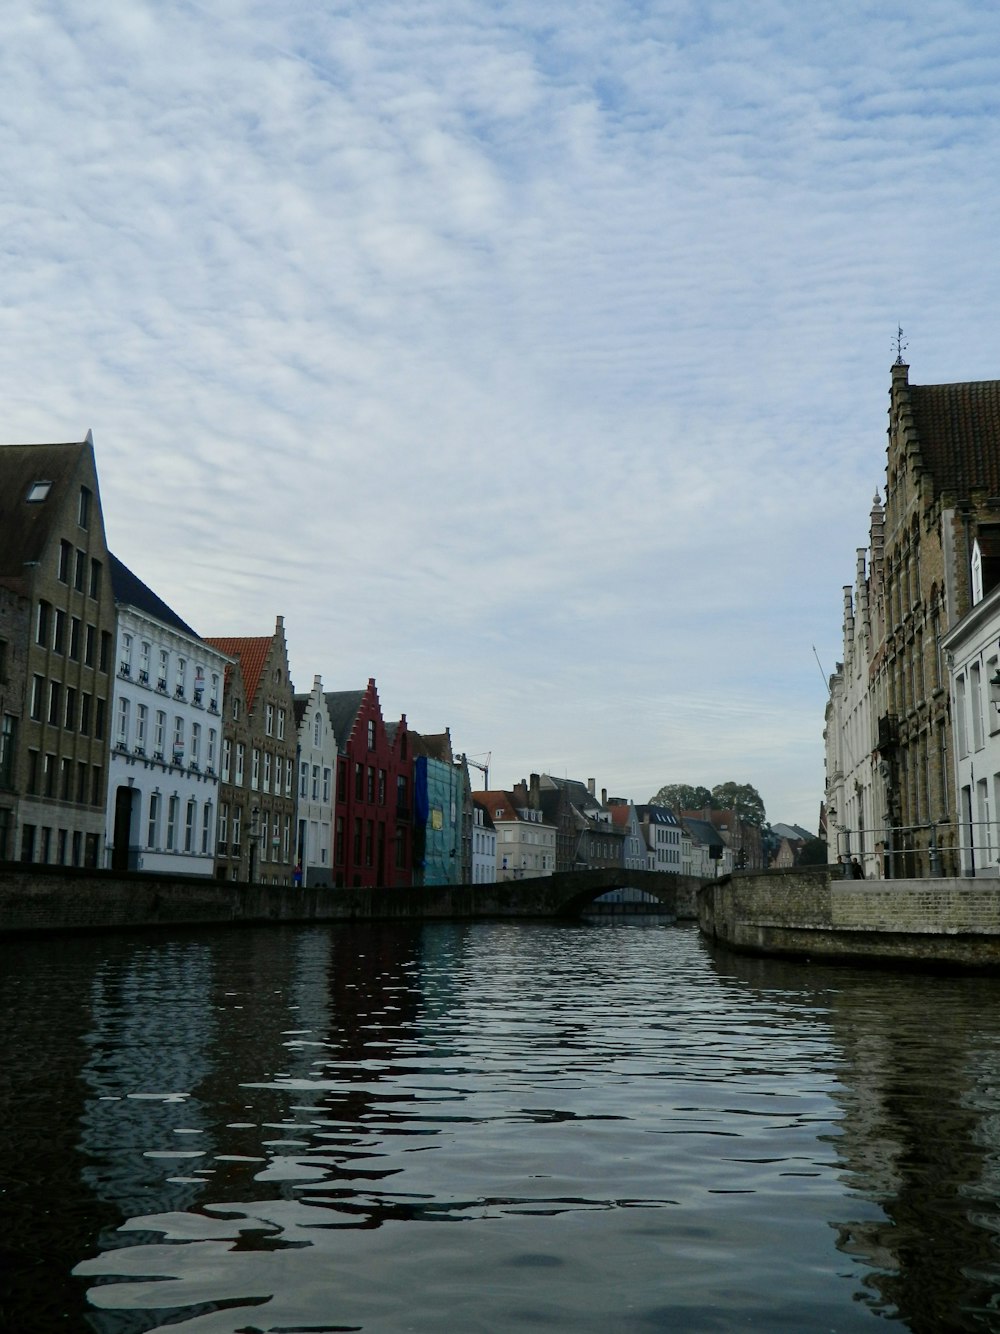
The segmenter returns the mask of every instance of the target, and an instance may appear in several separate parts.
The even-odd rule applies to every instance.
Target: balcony
[[[878,730],[877,749],[881,752],[891,751],[897,748],[899,743],[899,735],[898,718],[894,715],[882,715],[878,720]]]

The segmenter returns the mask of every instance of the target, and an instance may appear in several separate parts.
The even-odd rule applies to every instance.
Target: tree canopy
[[[764,825],[766,816],[763,800],[753,785],[727,781],[709,789],[684,783],[666,783],[650,800],[650,804],[666,806],[677,811],[694,811],[706,809],[723,810],[733,810],[740,817],[749,823],[759,826]]]

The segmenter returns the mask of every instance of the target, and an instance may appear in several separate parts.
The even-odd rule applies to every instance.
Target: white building
[[[215,848],[221,733],[220,713],[225,656],[207,644],[113,554],[110,558],[113,591],[118,615],[110,739],[111,744],[104,862],[113,869],[212,876]]]
[[[494,823],[496,834],[495,879],[500,881],[551,876],[555,870],[556,828],[544,821],[543,812],[528,805],[528,795],[524,784],[519,784],[517,793],[498,790],[474,793],[474,798],[485,807]]]
[[[646,847],[646,868],[652,871],[680,874],[682,870],[681,838],[682,834],[680,821],[669,808],[653,804],[635,807]]]
[[[473,801],[472,861],[472,883],[494,883],[497,878],[497,833],[489,810],[478,801]]]
[[[867,878],[882,877],[889,840],[886,811],[886,765],[880,762],[872,707],[879,707],[880,716],[887,711],[879,706],[881,687],[872,668],[877,626],[873,625],[874,607],[882,578],[884,510],[876,493],[870,515],[870,549],[857,548],[855,584],[843,588],[843,659],[830,679],[824,732],[826,765],[826,802],[829,863],[842,863],[857,855]]]
[[[312,691],[309,695],[296,694],[294,698],[295,717],[298,729],[298,764],[296,859],[295,880],[305,886],[333,887],[333,874],[331,849],[335,798],[337,743],[324,694],[321,676],[315,674]]]
[[[978,540],[973,551],[973,607],[942,639],[950,680],[952,725],[962,874],[977,877],[996,877],[1000,872],[1000,701],[1000,583],[983,596],[982,553]]]

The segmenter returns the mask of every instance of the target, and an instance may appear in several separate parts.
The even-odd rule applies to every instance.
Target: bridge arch
[[[659,901],[669,913],[676,917],[695,916],[694,897],[702,882],[697,878],[662,872],[627,870],[620,867],[555,873],[544,881],[521,882],[525,892],[533,885],[545,885],[555,915],[578,917],[605,892],[615,889],[636,889]]]

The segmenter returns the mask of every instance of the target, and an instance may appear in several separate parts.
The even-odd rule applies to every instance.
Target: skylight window
[[[46,500],[49,494],[52,484],[51,480],[40,480],[32,483],[30,487],[26,498],[28,503],[37,503]]]

